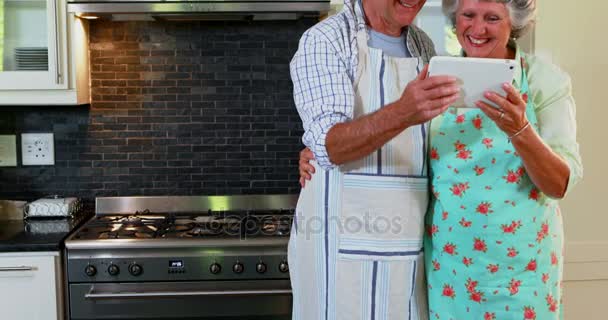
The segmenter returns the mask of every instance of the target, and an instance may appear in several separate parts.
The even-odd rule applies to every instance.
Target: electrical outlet
[[[54,165],[54,137],[53,133],[21,133],[22,165]]]

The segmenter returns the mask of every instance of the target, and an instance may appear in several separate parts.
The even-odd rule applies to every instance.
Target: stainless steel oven
[[[97,214],[66,240],[66,257],[69,318],[73,320],[105,320],[114,319],[129,320],[164,319],[187,320],[235,319],[243,320],[252,319],[276,320],[291,319],[292,302],[287,255],[287,244],[296,198],[289,196],[236,196],[219,198],[207,197],[175,197],[101,198],[97,200]],[[220,202],[221,210],[215,207]]]

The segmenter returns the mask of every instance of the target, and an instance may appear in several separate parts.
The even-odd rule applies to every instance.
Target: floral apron
[[[521,159],[503,131],[479,109],[462,109],[450,108],[445,114],[434,120],[431,126],[431,173],[433,197],[427,220],[425,243],[429,301],[431,319],[453,320],[496,319],[561,319],[561,293],[563,230],[561,218],[556,202],[542,194],[533,184],[526,172]],[[528,83],[523,58],[521,94],[527,103],[526,116],[538,131],[538,127],[532,99],[528,100]]]

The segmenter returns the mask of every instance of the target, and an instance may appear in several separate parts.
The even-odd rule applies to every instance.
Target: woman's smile
[[[473,37],[475,36],[468,35],[467,38],[474,46],[481,46],[489,42],[490,40],[489,38],[477,37]]]
[[[417,4],[415,3],[411,4],[404,0],[400,0],[400,4],[407,8],[412,8]]]

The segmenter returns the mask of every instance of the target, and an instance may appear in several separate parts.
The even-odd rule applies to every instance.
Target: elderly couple
[[[346,0],[343,10],[307,30],[291,63],[295,102],[304,124],[304,149],[300,159],[301,192],[289,248],[294,303],[292,319],[443,319],[447,320],[494,319],[562,319],[561,297],[563,233],[562,220],[557,202],[583,175],[576,137],[575,108],[568,75],[556,67],[521,51],[512,40],[521,36],[535,20],[536,0],[443,0],[443,10],[451,20],[465,56],[517,60],[518,66],[513,83],[504,83],[503,92],[487,92],[485,96],[501,108],[494,108],[480,101],[475,109],[450,108],[460,92],[454,78],[446,76],[428,76],[426,64],[435,53],[431,40],[411,23],[426,0]]]

